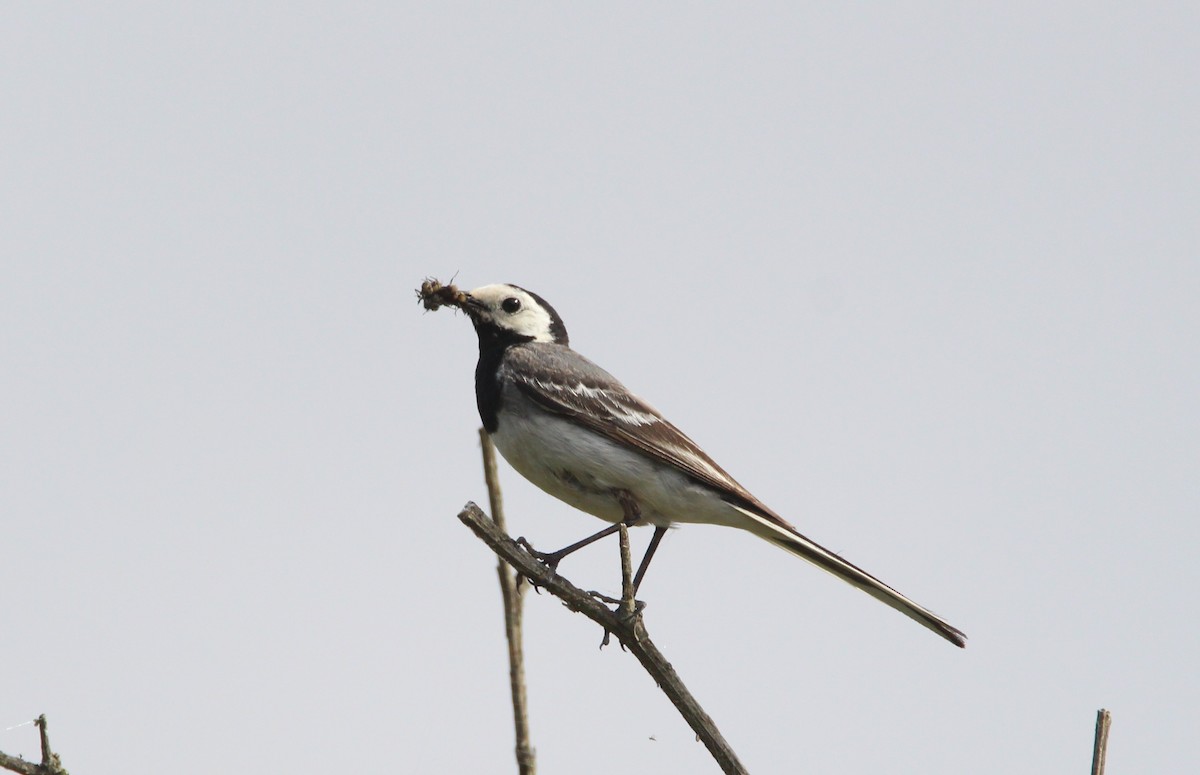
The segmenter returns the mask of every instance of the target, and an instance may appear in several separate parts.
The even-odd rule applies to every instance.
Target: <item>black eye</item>
[[[501,305],[502,309],[507,313],[511,314],[515,313],[521,309],[521,303],[519,299],[515,297],[509,297],[504,300]]]

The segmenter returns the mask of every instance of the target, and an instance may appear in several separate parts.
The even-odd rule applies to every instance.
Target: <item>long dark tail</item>
[[[856,587],[902,613],[961,648],[965,647],[966,635],[929,610],[918,604],[865,571],[798,533],[742,507],[734,507],[753,519],[754,525],[750,530],[762,537]]]

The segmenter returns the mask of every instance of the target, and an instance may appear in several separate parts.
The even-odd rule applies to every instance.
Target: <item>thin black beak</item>
[[[486,309],[486,305],[468,293],[463,294],[464,301],[461,307],[467,314],[473,316],[480,313]]]

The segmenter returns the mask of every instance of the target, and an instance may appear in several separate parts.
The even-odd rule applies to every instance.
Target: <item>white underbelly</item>
[[[696,522],[741,526],[745,517],[683,473],[567,420],[553,415],[543,414],[534,423],[526,412],[513,411],[510,403],[491,439],[513,468],[544,491],[583,511],[611,522],[620,521],[625,516],[616,495],[620,490],[631,494],[641,509],[643,518],[651,524],[666,526],[673,522]]]

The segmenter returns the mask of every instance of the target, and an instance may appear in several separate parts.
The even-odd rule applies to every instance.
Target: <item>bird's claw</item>
[[[516,543],[541,562],[553,571],[555,571],[563,556],[561,553],[545,553],[535,549],[523,536],[516,538]]]
[[[537,560],[547,567],[552,575],[556,574],[558,565],[562,558],[561,553],[546,553],[536,550],[524,536],[521,536],[516,539],[516,543],[524,549]],[[533,577],[525,576],[533,590],[539,594],[542,586]]]
[[[646,605],[645,601],[633,600],[633,615],[627,613],[625,605],[627,601],[609,596],[598,591],[590,590],[588,595],[603,603],[614,606],[613,613],[624,622],[630,622],[640,617]],[[604,627],[602,640],[599,647],[602,649],[610,643],[612,631]],[[626,646],[621,642],[621,650],[627,650]]]

